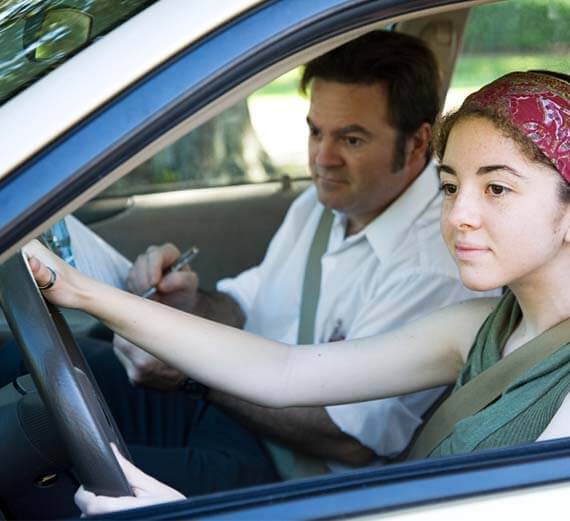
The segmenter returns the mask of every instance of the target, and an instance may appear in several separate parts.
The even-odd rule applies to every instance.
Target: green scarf
[[[456,424],[451,435],[432,451],[429,457],[433,457],[473,452],[486,449],[534,442],[546,428],[558,410],[570,389],[570,342],[553,355],[544,360],[528,371],[509,386],[500,398],[473,416],[465,418]],[[480,328],[466,363],[455,384],[454,391],[500,360],[506,342],[520,321],[522,313],[514,295],[508,290]]]

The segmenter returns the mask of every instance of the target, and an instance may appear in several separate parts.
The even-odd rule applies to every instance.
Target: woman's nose
[[[473,228],[474,229],[478,228],[481,224],[480,204],[476,196],[468,193],[459,193],[450,204],[447,214],[447,219],[451,225],[457,229],[464,230]]]

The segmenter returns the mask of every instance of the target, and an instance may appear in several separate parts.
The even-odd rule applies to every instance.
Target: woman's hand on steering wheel
[[[75,503],[84,515],[94,515],[135,508],[185,499],[184,495],[172,488],[160,482],[143,472],[122,456],[113,443],[112,448],[124,474],[134,494],[134,497],[115,497],[99,496],[87,491],[82,485],[75,494]]]
[[[49,301],[56,305],[68,308],[81,308],[81,304],[86,295],[85,287],[88,283],[88,279],[50,251],[37,240],[33,240],[23,248],[28,259],[28,263],[38,286]]]

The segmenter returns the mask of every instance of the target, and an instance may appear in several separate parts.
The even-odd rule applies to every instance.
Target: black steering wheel
[[[22,351],[37,389],[64,442],[74,475],[89,490],[97,494],[109,496],[132,496],[129,485],[110,447],[110,442],[114,442],[128,458],[128,453],[102,395],[82,354],[77,346],[65,321],[59,310],[44,299],[36,285],[24,254],[20,252],[0,266],[0,303],[14,335]]]

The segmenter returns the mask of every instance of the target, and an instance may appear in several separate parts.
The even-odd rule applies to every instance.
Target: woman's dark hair
[[[465,103],[455,111],[442,116],[436,124],[432,146],[436,156],[440,161],[443,157],[450,133],[454,126],[459,122],[468,118],[484,118],[493,123],[504,135],[517,143],[522,153],[530,160],[539,164],[555,169],[551,160],[539,149],[537,145],[503,115],[492,107],[485,107]],[[562,202],[570,204],[570,184],[559,174],[560,181],[559,188],[559,195]],[[570,75],[562,73],[541,70],[529,71],[552,76],[570,82]]]
[[[311,82],[315,79],[351,84],[370,85],[383,82],[387,85],[388,95],[388,112],[389,122],[398,132],[395,159],[399,168],[403,164],[406,140],[424,123],[433,125],[440,110],[441,84],[436,60],[430,49],[419,39],[402,33],[383,31],[374,31],[347,43],[309,62],[304,68],[300,84],[301,92],[306,93]]]

